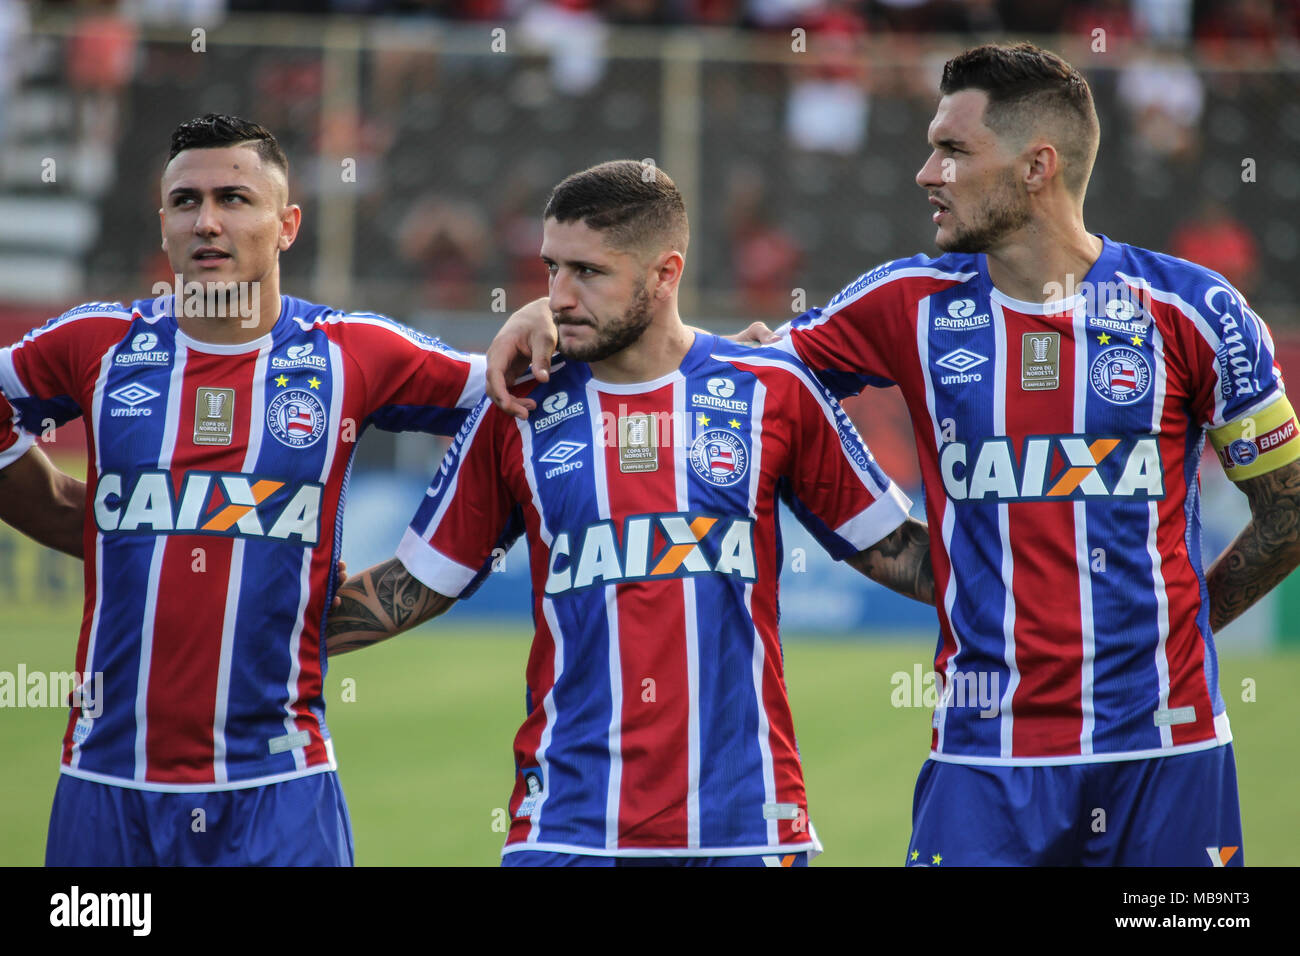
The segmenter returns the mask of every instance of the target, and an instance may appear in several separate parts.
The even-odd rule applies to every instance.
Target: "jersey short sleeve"
[[[86,384],[95,381],[97,365],[126,332],[131,319],[130,312],[118,303],[90,303],[72,309],[29,333],[20,342],[0,350],[0,389],[13,407],[18,421],[28,432],[41,433],[48,427],[61,425],[81,416]]]
[[[1265,322],[1248,306],[1244,297],[1225,281],[1206,281],[1198,296],[1195,346],[1188,365],[1193,371],[1192,409],[1200,424],[1206,427],[1212,444],[1229,478],[1239,481],[1265,474],[1300,458],[1300,437],[1294,412],[1286,395],[1271,336]]]
[[[438,594],[455,598],[469,595],[490,560],[493,550],[519,535],[511,526],[515,502],[503,476],[502,440],[511,420],[493,407],[490,400],[484,397],[470,412],[445,455],[395,554],[413,576]]]
[[[844,410],[827,390],[800,372],[792,398],[797,408],[797,423],[793,429],[787,500],[795,514],[835,559],[842,560],[866,549],[891,533],[907,519],[912,502],[881,469]]]
[[[381,315],[352,313],[341,326],[345,352],[355,363],[364,379],[369,423],[389,431],[417,430],[449,435],[455,434],[470,409],[474,408],[485,393],[486,358],[453,350],[439,340]]]
[[[0,394],[0,470],[21,458],[34,444],[33,436],[15,424],[12,407]]]

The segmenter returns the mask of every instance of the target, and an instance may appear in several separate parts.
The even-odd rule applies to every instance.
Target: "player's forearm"
[[[350,579],[337,591],[338,605],[329,612],[326,629],[326,654],[331,656],[366,647],[394,636],[446,611],[455,601],[433,591],[412,576],[398,559],[393,558]]]
[[[1236,618],[1289,574],[1300,562],[1300,462],[1294,462],[1275,471],[1241,482],[1240,487],[1251,500],[1252,520],[1211,567],[1207,576],[1211,630],[1218,630]]]
[[[865,575],[896,592],[930,605],[935,604],[935,585],[931,561],[928,529],[925,523],[909,518],[892,533],[871,547],[848,559],[848,563]]]
[[[43,545],[81,559],[84,551],[83,536],[85,513],[85,484],[59,471],[38,447],[34,447],[19,459],[0,471],[0,519]]]

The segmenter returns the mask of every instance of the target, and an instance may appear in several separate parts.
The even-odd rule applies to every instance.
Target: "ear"
[[[1045,188],[1058,177],[1061,165],[1059,155],[1054,147],[1048,143],[1040,143],[1031,147],[1027,156],[1028,163],[1024,178],[1026,189],[1033,194]]]
[[[166,251],[167,247],[167,242],[165,226],[165,209],[160,207],[159,211],[160,223],[160,231],[162,235],[161,248]]]
[[[658,259],[654,268],[655,276],[654,299],[668,299],[676,294],[684,267],[684,256],[679,252],[674,250],[662,254]]]
[[[278,238],[278,251],[286,251],[292,246],[298,234],[301,223],[302,212],[300,207],[294,203],[285,206],[280,215],[280,230]]]

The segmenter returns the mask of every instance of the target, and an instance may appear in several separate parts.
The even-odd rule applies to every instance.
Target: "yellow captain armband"
[[[1234,481],[1240,481],[1268,473],[1300,458],[1300,430],[1292,406],[1283,395],[1263,409],[1210,431],[1209,436],[1228,477]]]

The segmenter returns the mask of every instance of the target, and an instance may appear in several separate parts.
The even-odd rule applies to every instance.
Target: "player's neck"
[[[269,333],[279,318],[282,303],[279,291],[278,274],[260,280],[238,283],[238,289],[219,299],[208,299],[195,285],[192,295],[179,291],[173,301],[178,328],[192,339],[214,345],[235,345],[251,342]]]
[[[1103,250],[1102,240],[1088,233],[1080,215],[1060,219],[1036,220],[1017,232],[1008,242],[988,252],[986,258],[989,276],[995,288],[1004,295],[1023,301],[1041,303],[1061,298],[1061,289],[1077,289]]]
[[[652,381],[678,369],[694,341],[694,332],[684,327],[675,309],[670,313],[656,319],[633,345],[601,361],[591,363],[592,375],[601,381],[617,384],[632,384]]]

